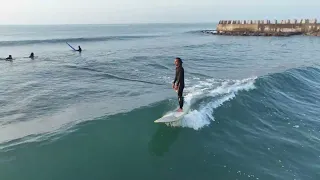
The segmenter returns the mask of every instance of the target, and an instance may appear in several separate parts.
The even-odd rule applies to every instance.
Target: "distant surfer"
[[[29,57],[29,58],[34,59],[34,53],[32,52]]]
[[[174,90],[178,93],[178,98],[180,109],[179,107],[178,112],[182,112],[183,110],[183,96],[184,82],[184,68],[182,66],[182,61],[178,56],[175,60],[176,69],[175,78],[172,86]]]
[[[8,57],[4,60],[11,61],[12,61],[13,57],[12,59],[12,55],[8,55],[10,56]]]
[[[82,50],[80,46],[78,46],[78,50],[75,50],[81,52]]]

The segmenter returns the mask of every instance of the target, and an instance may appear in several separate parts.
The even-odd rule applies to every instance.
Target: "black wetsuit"
[[[175,82],[178,87],[178,95],[179,105],[182,110],[183,106],[183,90],[185,85],[184,80],[184,69],[181,65],[178,67],[176,67],[176,73],[175,78],[173,84],[175,84]]]

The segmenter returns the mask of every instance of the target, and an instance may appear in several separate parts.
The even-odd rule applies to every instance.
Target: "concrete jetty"
[[[220,35],[229,35],[252,36],[282,36],[301,35],[305,35],[320,36],[320,23],[317,22],[317,19],[288,19],[286,20],[275,20],[272,22],[269,20],[221,20],[217,26],[216,31],[202,31],[205,33]]]

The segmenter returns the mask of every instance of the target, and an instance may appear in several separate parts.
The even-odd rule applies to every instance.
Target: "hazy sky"
[[[221,19],[267,19],[310,18],[319,18],[320,16],[318,9],[320,6],[320,0],[264,0],[264,2],[257,0],[1,0],[0,13],[0,24],[87,24],[132,23],[153,23],[198,22],[215,22]]]

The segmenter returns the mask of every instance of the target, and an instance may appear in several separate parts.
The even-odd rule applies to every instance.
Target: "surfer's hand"
[[[178,90],[178,86],[177,85],[173,88],[176,90]]]
[[[175,84],[173,82],[172,87],[174,90],[175,88]]]

